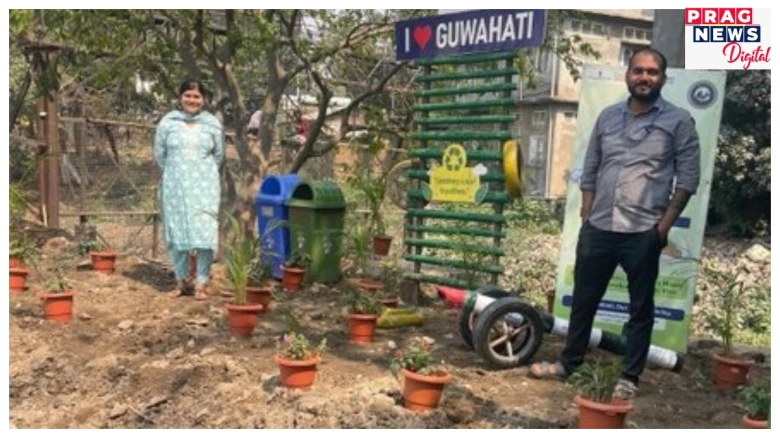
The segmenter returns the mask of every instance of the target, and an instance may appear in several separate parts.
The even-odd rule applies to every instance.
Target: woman
[[[221,123],[211,114],[203,109],[207,91],[200,81],[186,80],[179,87],[180,110],[170,111],[157,125],[154,148],[155,159],[162,172],[160,196],[162,217],[164,224],[164,242],[175,271],[177,289],[169,295],[173,298],[190,293],[192,279],[188,278],[188,256],[191,251],[196,252],[197,268],[195,282],[195,299],[204,301],[208,297],[206,289],[214,253],[218,244],[218,225],[217,216],[220,203],[220,187],[219,169],[224,159],[224,141]]]

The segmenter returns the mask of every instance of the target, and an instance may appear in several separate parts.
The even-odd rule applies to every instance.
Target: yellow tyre
[[[515,140],[507,140],[503,146],[503,163],[505,182],[505,189],[512,197],[521,197],[523,193],[523,176],[522,172],[523,164],[522,148],[520,148]]]

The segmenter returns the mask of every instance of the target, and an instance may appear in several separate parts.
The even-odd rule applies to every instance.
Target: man
[[[652,49],[643,49],[634,53],[625,76],[630,98],[610,106],[603,110],[596,121],[586,153],[580,186],[582,193],[581,217],[583,222],[577,242],[573,299],[566,346],[557,363],[535,363],[530,370],[531,377],[564,379],[583,363],[596,311],[618,264],[627,273],[630,301],[630,316],[625,328],[627,341],[621,377],[613,393],[613,398],[627,400],[633,398],[640,376],[644,369],[650,344],[654,320],[654,294],[661,251],[666,246],[669,230],[684,209],[699,183],[699,142],[693,118],[688,112],[664,100],[660,94],[666,80],[667,61],[662,53]],[[677,182],[670,200],[674,177]]]

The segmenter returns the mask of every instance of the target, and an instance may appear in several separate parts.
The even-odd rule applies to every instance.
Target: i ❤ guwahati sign
[[[396,22],[395,26],[396,46],[396,60],[405,60],[474,53],[507,51],[540,46],[543,40],[546,15],[543,9],[524,10],[478,10],[433,16]]]

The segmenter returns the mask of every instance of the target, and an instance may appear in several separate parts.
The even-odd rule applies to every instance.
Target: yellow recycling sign
[[[487,172],[487,168],[482,164],[472,167],[466,167],[467,157],[465,149],[459,144],[450,144],[443,152],[441,165],[434,164],[428,173],[430,185],[423,183],[423,195],[427,201],[433,201],[453,203],[480,203],[484,201],[489,189],[488,184],[480,184],[480,177]]]

